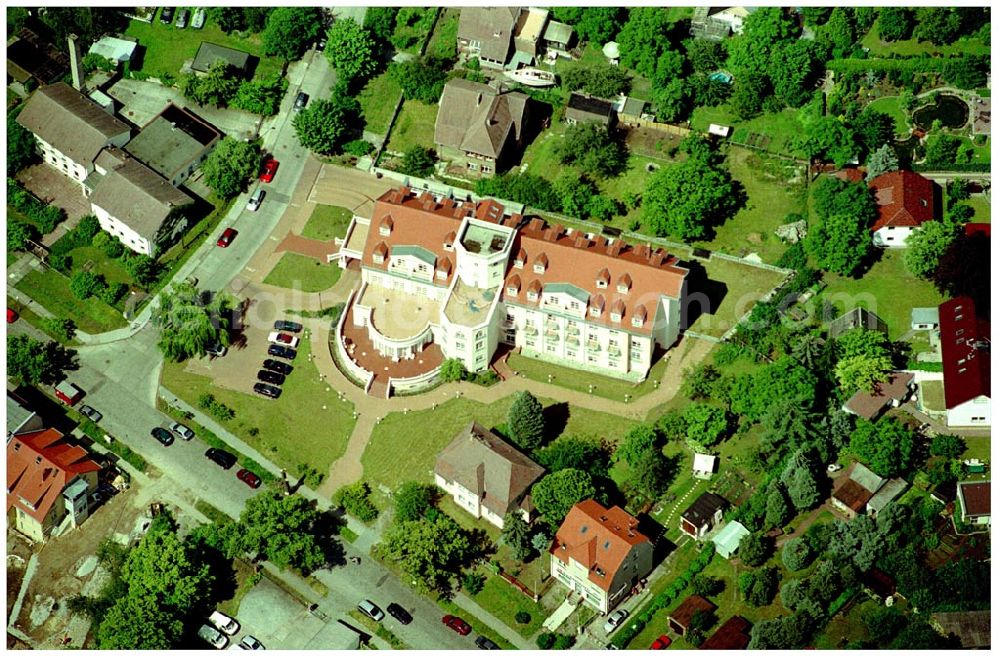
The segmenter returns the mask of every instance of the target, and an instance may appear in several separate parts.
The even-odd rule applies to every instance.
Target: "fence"
[[[685,137],[694,132],[690,129],[672,124],[657,122],[632,115],[623,115],[620,113],[616,113],[619,121],[624,124],[633,127],[647,128],[658,131],[681,137]]]

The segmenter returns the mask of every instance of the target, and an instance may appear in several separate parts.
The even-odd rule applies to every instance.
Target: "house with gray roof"
[[[855,463],[849,471],[835,484],[831,500],[832,505],[850,520],[860,514],[875,516],[891,502],[898,498],[908,487],[908,482],[899,478],[887,479],[880,476],[861,463]]]
[[[530,496],[531,485],[545,473],[542,467],[491,431],[473,421],[468,424],[438,456],[434,469],[435,483],[450,495],[457,505],[477,518],[481,518],[502,529],[506,514],[514,512],[529,522],[534,511]]]
[[[467,172],[476,175],[491,176],[514,159],[516,152],[524,145],[525,127],[530,115],[529,98],[521,92],[500,92],[487,85],[455,77],[446,84],[439,102],[439,108],[435,124],[435,142],[439,157],[464,164]]]
[[[14,435],[43,429],[43,419],[28,407],[28,403],[19,396],[8,390],[7,395],[6,417],[7,421],[7,439],[10,440]]]
[[[181,186],[208,156],[223,136],[219,130],[186,108],[168,104],[166,108],[142,128],[136,137],[127,144],[126,150],[137,159],[175,186]]]
[[[94,164],[100,152],[107,146],[124,146],[130,138],[130,128],[89,98],[66,83],[61,82],[39,88],[29,99],[16,119],[18,123],[34,135],[42,158],[48,164],[74,180],[82,184],[94,170]]]
[[[512,52],[515,28],[522,9],[518,7],[490,6],[461,8],[457,33],[457,45],[459,52],[478,58],[484,67],[503,68],[510,58]]]
[[[198,74],[206,74],[215,63],[221,60],[245,77],[249,73],[251,55],[246,52],[204,41],[200,45],[195,57],[191,65],[191,70]]]
[[[609,100],[604,99],[581,92],[571,92],[565,111],[564,117],[567,123],[573,125],[579,123],[597,123],[606,127],[610,127],[615,116],[613,103]]]
[[[90,198],[92,212],[98,217],[101,228],[119,239],[124,246],[136,252],[154,257],[161,247],[171,242],[188,226],[183,210],[195,201],[151,169],[121,149],[108,147],[97,158],[94,176],[88,178],[87,184],[92,190]]]

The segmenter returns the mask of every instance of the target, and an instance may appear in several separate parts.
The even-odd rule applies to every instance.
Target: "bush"
[[[106,287],[102,277],[91,272],[83,271],[77,271],[71,278],[69,285],[70,290],[74,296],[81,300],[85,300],[93,296],[100,295]]]
[[[462,578],[462,588],[471,595],[475,595],[482,591],[485,584],[486,579],[483,575],[474,573],[465,573]]]
[[[787,568],[791,571],[798,571],[803,569],[811,563],[814,557],[812,552],[806,539],[801,537],[790,540],[783,546],[781,554],[782,561]]]
[[[128,286],[123,283],[114,283],[106,285],[102,290],[98,291],[98,297],[110,306],[116,305],[125,295],[128,291]]]
[[[44,234],[50,233],[66,216],[65,211],[58,207],[45,204],[24,188],[15,179],[7,178],[7,204],[26,216],[36,224],[39,230]]]
[[[551,632],[542,632],[536,639],[536,643],[539,648],[545,650],[551,649],[555,642],[555,635]]]
[[[348,154],[360,157],[370,154],[375,150],[375,146],[370,142],[363,139],[355,139],[344,144],[343,151]]]
[[[569,649],[575,644],[575,637],[570,635],[557,634],[552,649],[557,650],[564,650]]]
[[[517,623],[521,625],[528,624],[531,620],[531,615],[527,611],[523,610],[518,610],[515,614],[514,618]]]
[[[336,504],[344,508],[346,512],[366,523],[374,521],[378,516],[378,510],[370,500],[371,488],[364,480],[359,482],[341,487],[334,495],[333,500]]]

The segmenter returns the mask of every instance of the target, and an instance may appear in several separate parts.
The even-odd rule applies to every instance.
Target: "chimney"
[[[71,33],[68,37],[73,87],[77,90],[82,92],[84,89],[84,74],[82,61],[83,57],[81,51],[77,35]]]

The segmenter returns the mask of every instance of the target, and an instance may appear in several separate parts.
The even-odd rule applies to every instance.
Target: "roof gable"
[[[872,228],[873,232],[885,227],[915,227],[934,218],[934,183],[917,173],[909,171],[896,171],[885,173],[869,181],[869,188],[874,192],[879,215]]]
[[[439,109],[435,124],[435,142],[442,145],[495,158],[499,157],[510,136],[519,137],[522,131],[527,100],[527,96],[519,92],[499,92],[487,85],[453,77],[445,86],[439,102]]]
[[[682,515],[682,519],[690,522],[699,528],[710,521],[716,513],[727,505],[726,499],[712,492],[705,492],[700,496],[686,509]]]
[[[969,296],[962,296],[948,301],[939,306],[939,321],[945,400],[946,407],[950,409],[981,396],[991,397],[990,370],[990,322],[978,318],[974,301]]]
[[[638,531],[638,520],[617,506],[607,509],[592,499],[575,504],[560,526],[550,550],[551,554],[564,563],[568,563],[571,558],[587,568],[590,581],[607,592],[614,580],[615,576],[636,545],[650,544],[648,537]]]
[[[40,522],[45,518],[68,483],[80,474],[99,471],[100,466],[88,457],[88,453],[82,448],[66,441],[61,433],[53,428],[18,435],[9,441],[7,447],[7,475],[8,507],[15,506]]]

